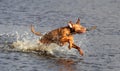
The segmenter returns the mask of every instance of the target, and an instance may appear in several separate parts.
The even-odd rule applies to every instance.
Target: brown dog
[[[40,42],[44,44],[48,44],[55,43],[59,45],[60,46],[62,46],[66,44],[67,43],[69,43],[68,49],[69,47],[69,49],[74,48],[78,50],[81,56],[82,55],[83,57],[83,50],[79,47],[76,45],[75,46],[73,39],[74,41],[73,36],[75,34],[81,34],[86,32],[86,28],[81,25],[80,22],[80,20],[79,17],[76,23],[72,23],[72,21],[70,21],[68,22],[68,26],[62,27],[51,31],[47,33],[41,37]],[[31,24],[31,32],[32,32],[37,35],[39,36],[43,35],[41,33],[37,32],[35,32],[34,28]]]

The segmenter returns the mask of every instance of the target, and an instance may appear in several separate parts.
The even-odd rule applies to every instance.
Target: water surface
[[[65,1],[59,0],[0,0],[0,67],[1,71],[119,71],[120,69],[120,45],[119,47],[120,41],[120,27],[119,29],[120,23],[120,1],[118,0],[63,0]],[[59,46],[55,52],[55,57],[47,55],[42,55],[38,53],[30,52],[25,52],[21,50],[17,49],[18,50],[11,49],[9,45],[13,43],[13,42],[20,41],[24,43],[21,43],[27,45],[27,42],[32,43],[37,43],[37,41],[39,37],[34,35],[30,32],[30,24],[34,25],[36,30],[42,32],[43,34],[53,29],[67,25],[67,21],[71,20],[74,22],[76,21],[78,17],[81,19],[81,24],[86,27],[90,27],[96,25],[97,29],[93,31],[87,32],[86,34],[78,35],[75,36],[75,43],[80,46],[84,50],[85,54],[84,56],[80,56],[77,52],[76,50],[72,49],[73,50],[68,50],[66,46],[60,48]],[[21,47],[25,47],[24,45]]]

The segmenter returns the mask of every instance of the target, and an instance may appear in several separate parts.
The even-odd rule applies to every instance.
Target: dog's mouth
[[[81,31],[77,33],[79,33],[79,34],[87,32],[85,31]]]
[[[76,32],[79,34],[86,33],[86,27],[85,29],[78,31]]]

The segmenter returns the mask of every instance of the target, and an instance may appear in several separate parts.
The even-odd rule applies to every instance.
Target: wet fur
[[[76,34],[81,34],[86,32],[86,28],[81,25],[80,22],[80,20],[79,17],[76,23],[72,23],[72,21],[70,21],[68,22],[68,26],[63,27],[53,30],[49,32],[44,35],[43,34],[43,37],[41,33],[37,32],[35,32],[34,28],[31,24],[31,32],[32,32],[37,35],[39,36],[42,36],[41,39],[40,40],[41,43],[49,45],[49,44],[54,43],[58,44],[59,46],[63,46],[68,43],[69,43],[68,49],[69,47],[69,49],[74,48],[78,50],[81,56],[82,55],[83,57],[83,50],[81,48],[74,44],[74,40],[73,35]]]

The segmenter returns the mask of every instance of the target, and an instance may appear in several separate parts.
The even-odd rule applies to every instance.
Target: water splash
[[[3,46],[3,47],[9,49],[7,48],[14,50],[22,52],[31,52],[38,53],[42,55],[52,55],[58,57],[73,57],[80,56],[77,50],[75,49],[68,50],[70,49],[68,49],[68,45],[61,47],[53,43],[50,45],[45,45],[39,42],[39,38],[41,37],[35,36],[34,35],[27,32],[25,32],[21,34],[17,32],[13,33],[1,34],[0,37],[2,44],[9,45],[11,45],[7,47]],[[84,36],[81,37],[79,38],[82,40],[82,41],[81,41],[80,40],[78,45],[81,45],[82,43],[82,42],[84,39],[83,37],[86,37]],[[83,39],[82,39],[81,38],[83,38]]]
[[[49,54],[53,54],[53,52],[52,52],[54,48],[52,48],[57,46],[53,44],[52,44],[48,46],[49,45],[45,45],[41,43],[40,43],[38,38],[33,36],[26,32],[25,33],[21,35],[17,32],[16,33],[16,41],[13,42],[10,47],[11,47],[20,51],[27,52],[34,52],[43,54],[44,53]]]

